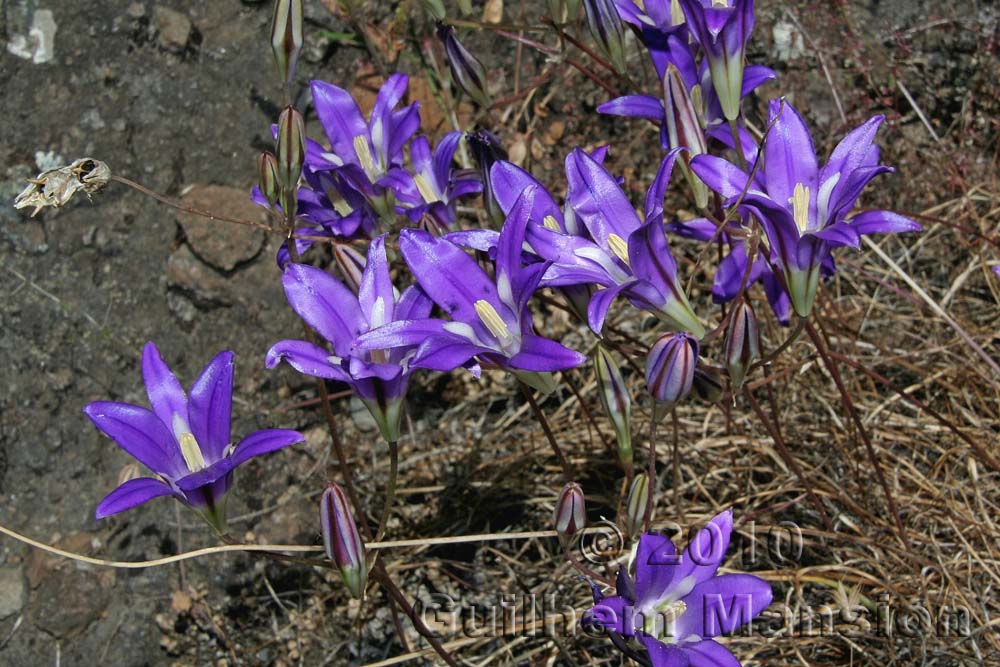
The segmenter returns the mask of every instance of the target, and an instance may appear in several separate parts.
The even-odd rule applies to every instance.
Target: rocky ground
[[[273,259],[277,237],[246,228],[212,223],[178,213],[116,183],[97,197],[31,218],[9,206],[29,176],[86,155],[106,161],[113,171],[190,205],[237,217],[266,220],[246,197],[255,180],[255,155],[268,145],[280,98],[266,41],[271,3],[233,0],[96,1],[0,0],[0,36],[8,44],[0,55],[0,259],[0,524],[66,550],[122,560],[149,559],[212,543],[205,529],[165,500],[99,523],[92,517],[97,500],[114,487],[129,458],[88,423],[80,408],[98,398],[144,403],[138,362],[143,343],[153,339],[183,381],[190,382],[215,351],[228,348],[237,354],[234,434],[272,426],[301,428],[309,442],[241,468],[230,509],[235,536],[250,541],[317,544],[314,505],[330,458],[316,409],[298,405],[313,398],[312,385],[287,370],[264,371],[262,354],[277,339],[300,336],[300,326],[285,303]],[[7,665],[317,665],[371,662],[398,651],[387,610],[352,605],[334,581],[304,566],[285,567],[244,556],[212,557],[147,571],[102,569],[51,557],[0,537],[0,663]],[[917,212],[995,178],[998,129],[997,14],[986,2],[856,2],[794,4],[794,18],[777,2],[762,2],[754,57],[776,63],[784,89],[826,141],[876,111],[891,116],[882,140],[886,159],[904,174],[867,202]],[[502,459],[485,490],[458,482],[492,452],[441,457],[469,435],[463,414],[445,411],[466,392],[465,381],[432,378],[414,389],[415,429],[429,454],[426,463],[407,467],[409,486],[443,485],[409,501],[422,512],[404,513],[399,537],[488,529],[546,527],[547,508],[525,502],[536,493],[518,461]],[[567,148],[606,136],[627,142],[626,155],[648,143],[651,134],[589,113],[602,98],[600,90],[568,87],[535,104],[533,121],[504,129],[543,173],[556,170]],[[349,87],[371,68],[367,51],[338,34],[356,34],[352,25],[307,0],[307,40],[298,80],[321,77]],[[384,459],[372,424],[345,399],[336,404],[359,456]],[[389,51],[408,38],[405,17],[419,2],[368,7],[366,18],[398,29],[376,47]],[[512,86],[513,48],[482,38],[500,86]],[[444,122],[417,64],[403,57],[426,104],[425,126]],[[463,563],[470,581],[488,552],[432,552],[427,558]],[[948,280],[933,253],[916,264],[929,284]],[[478,403],[500,419],[520,406],[505,396]],[[518,450],[514,429],[491,445],[502,456]],[[478,518],[456,526],[453,507],[480,507]],[[617,164],[628,175],[649,167],[640,157]],[[375,491],[378,474],[368,471],[360,483]]]

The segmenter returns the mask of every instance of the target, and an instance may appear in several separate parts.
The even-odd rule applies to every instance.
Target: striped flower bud
[[[692,189],[696,205],[700,208],[705,208],[708,204],[709,196],[708,187],[690,169],[688,165],[694,157],[708,152],[706,141],[696,102],[692,97],[691,92],[696,92],[700,98],[700,86],[696,85],[690,92],[677,67],[669,62],[664,75],[663,83],[666,125],[669,147],[675,149],[682,146],[688,149],[682,156],[682,168],[685,177]]]
[[[670,333],[663,335],[651,348],[646,359],[646,376],[647,388],[655,400],[663,407],[669,408],[687,396],[691,391],[698,358],[699,344],[695,337],[686,333]]]
[[[646,473],[640,473],[634,477],[628,494],[625,518],[625,530],[630,537],[641,534],[646,509],[649,497],[649,479]]]
[[[483,107],[487,108],[492,104],[486,87],[487,75],[483,65],[458,39],[455,33],[454,27],[443,23],[437,23],[437,34],[444,46],[446,58],[453,80],[463,92]]]
[[[278,168],[277,159],[273,153],[266,151],[260,154],[257,161],[258,175],[258,183],[260,191],[267,201],[272,207],[277,203],[280,192],[280,188],[278,180]]]
[[[589,29],[593,37],[605,53],[616,70],[623,75],[626,71],[626,60],[625,27],[613,0],[583,0]]]
[[[740,300],[730,318],[727,328],[725,340],[725,352],[726,366],[733,384],[734,391],[742,386],[746,373],[753,362],[760,357],[759,329],[754,311],[749,303],[744,300]]]
[[[333,561],[339,569],[345,584],[353,596],[359,599],[363,597],[367,575],[367,564],[365,558],[365,549],[344,493],[338,485],[330,483],[321,498],[320,513],[322,535],[327,558]]]
[[[599,344],[594,351],[593,361],[602,404],[615,430],[618,443],[618,453],[621,463],[626,470],[630,470],[633,462],[633,453],[630,428],[631,414],[631,397],[620,370],[613,357],[604,346]]]
[[[505,215],[494,196],[490,170],[497,161],[509,159],[507,153],[503,148],[498,137],[486,130],[480,129],[466,134],[466,141],[478,165],[482,180],[484,203],[491,220],[499,227],[504,223]]]
[[[290,82],[294,75],[296,65],[303,42],[303,21],[302,0],[276,0],[272,20],[270,39],[277,68],[283,82]]]
[[[281,193],[280,200],[283,212],[288,219],[293,219],[297,209],[297,190],[305,155],[305,133],[303,115],[292,106],[288,106],[281,112],[278,122],[277,147],[277,172]]]
[[[554,516],[555,528],[561,538],[566,539],[580,531],[585,526],[586,520],[584,493],[578,483],[570,483],[565,485],[560,494],[555,507]]]

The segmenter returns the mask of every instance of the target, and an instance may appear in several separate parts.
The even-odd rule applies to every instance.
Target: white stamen
[[[840,172],[837,172],[829,178],[821,185],[817,194],[817,219],[820,226],[822,226],[826,223],[829,210],[829,201],[833,191],[841,177]]]
[[[629,260],[628,247],[627,242],[617,234],[611,233],[608,237],[608,244],[613,253],[627,265],[630,264]]]
[[[183,457],[186,465],[191,473],[197,472],[207,467],[202,452],[198,443],[193,434],[187,432],[180,435],[179,439],[181,451]]]
[[[492,304],[482,299],[475,302],[474,307],[480,319],[489,331],[503,344],[507,343],[511,338],[509,329]]]
[[[370,316],[370,327],[373,329],[385,324],[385,313],[386,307],[384,299],[380,296],[375,299],[373,304]]]
[[[793,217],[800,234],[804,233],[809,227],[809,217],[810,189],[801,183],[797,183],[793,191],[793,195],[789,200],[793,208]]]
[[[362,135],[354,136],[353,143],[355,152],[361,165],[369,179],[374,183],[375,168],[375,164],[369,143],[367,137]]]
[[[422,173],[417,173],[413,175],[415,184],[423,199],[428,204],[432,203],[443,200],[440,197],[431,185],[427,178]]]

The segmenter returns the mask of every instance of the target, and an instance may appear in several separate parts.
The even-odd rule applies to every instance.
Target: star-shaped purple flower
[[[400,249],[410,269],[427,294],[451,317],[451,321],[430,318],[393,322],[360,337],[358,347],[367,351],[416,345],[420,346],[410,363],[414,366],[447,372],[466,364],[475,357],[513,371],[545,372],[573,368],[587,360],[584,355],[535,334],[527,305],[548,265],[539,263],[522,266],[522,249],[533,190],[525,193],[520,204],[523,214],[511,213],[500,234],[496,251],[495,274],[492,278],[462,249],[447,239],[434,237],[424,231],[408,229],[400,232]]]
[[[257,431],[234,445],[230,437],[233,376],[233,352],[223,351],[211,360],[186,394],[153,343],[149,341],[143,350],[142,373],[152,410],[127,403],[100,401],[89,403],[83,411],[96,426],[132,456],[155,473],[157,477],[141,477],[125,482],[105,497],[97,507],[96,515],[98,519],[130,509],[159,496],[172,495],[199,512],[222,533],[224,529],[224,510],[222,502],[231,483],[233,469],[254,457],[303,441],[303,435],[293,430],[273,429]]]
[[[284,360],[303,374],[343,382],[351,386],[372,414],[387,441],[398,441],[403,399],[407,390],[411,371],[409,360],[413,345],[386,350],[365,351],[354,345],[362,334],[398,320],[408,321],[429,316],[433,304],[419,287],[412,286],[398,296],[391,280],[383,235],[372,241],[357,294],[324,270],[307,265],[289,264],[282,279],[288,301],[297,314],[331,344],[332,352],[303,340],[286,340],[278,342],[268,351],[265,363],[271,369]]]
[[[622,569],[618,573],[616,596],[604,597],[595,586],[595,604],[589,612],[585,622],[605,628],[614,642],[624,647],[626,638],[634,638],[647,650],[653,667],[738,667],[739,663],[728,649],[711,638],[730,632],[754,619],[772,602],[771,586],[761,578],[746,574],[716,574],[728,548],[733,525],[732,512],[726,511],[712,519],[697,535],[682,554],[678,554],[670,539],[654,533],[643,534],[640,538],[634,561],[635,579]]]
[[[920,224],[891,211],[877,210],[850,215],[863,189],[876,175],[894,170],[879,163],[879,150],[872,140],[885,117],[876,116],[851,132],[839,143],[824,166],[819,168],[811,136],[799,113],[785,101],[773,100],[770,109],[770,121],[773,125],[764,145],[764,167],[756,176],[742,201],[743,208],[757,216],[762,223],[777,267],[783,276],[792,307],[799,316],[806,317],[811,311],[823,266],[831,270],[831,248],[839,246],[859,247],[861,234],[920,231]],[[738,199],[747,184],[748,174],[735,165],[715,156],[701,155],[692,160],[692,169],[710,187],[732,203]]]

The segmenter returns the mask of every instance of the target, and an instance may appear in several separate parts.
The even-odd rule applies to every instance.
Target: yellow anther
[[[426,204],[442,201],[423,174],[418,173],[413,176],[417,188]]]
[[[644,614],[644,632],[660,640],[675,644],[678,640],[676,629],[677,622],[687,610],[687,604],[681,600],[668,601],[656,607],[648,613]]]
[[[474,307],[480,319],[490,332],[498,339],[502,342],[508,341],[511,337],[509,329],[492,304],[484,300],[479,300],[475,302]]]
[[[686,20],[683,11],[680,6],[679,0],[671,0],[671,25],[676,26],[683,24]]]
[[[353,209],[336,188],[331,186],[331,187],[326,188],[326,193],[333,206],[335,211],[341,216],[346,216],[353,212]]]
[[[617,234],[611,233],[608,237],[608,244],[611,250],[626,264],[630,264],[629,259],[627,242]]]
[[[180,446],[182,455],[189,470],[192,474],[206,468],[206,463],[199,445],[193,434],[188,432],[180,434]]]
[[[727,0],[712,0],[712,8],[727,8],[729,5]]]
[[[359,161],[364,170],[371,180],[375,171],[375,165],[370,146],[367,137],[359,135],[353,138],[353,145]]]
[[[793,207],[793,217],[799,231],[801,233],[805,232],[809,226],[809,217],[810,189],[801,183],[797,183],[793,191],[793,195],[789,200]]]
[[[548,229],[555,232],[559,232],[560,228],[558,222],[554,216],[550,215],[546,215],[543,220],[543,226]]]

